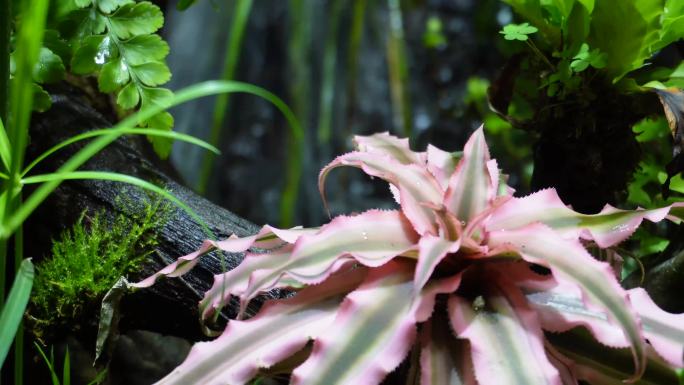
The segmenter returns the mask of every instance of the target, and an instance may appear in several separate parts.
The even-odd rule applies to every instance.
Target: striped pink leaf
[[[459,276],[432,283],[416,294],[412,280],[413,274],[413,263],[393,261],[380,267],[371,270],[366,281],[345,299],[332,326],[334,333],[323,334],[315,341],[312,353],[308,360],[294,371],[292,377],[292,384],[324,385],[347,384],[377,384],[402,361],[410,349],[416,336],[416,323],[426,321],[431,315],[437,294],[454,291],[460,282]]]
[[[244,303],[262,291],[272,288],[285,276],[296,280],[304,284],[317,284],[325,279],[338,268],[346,264],[348,260],[355,260],[364,265],[371,267],[381,266],[395,257],[417,248],[418,236],[400,211],[371,210],[354,216],[340,216],[323,226],[318,233],[300,237],[296,242],[289,258],[275,259],[273,265],[251,272],[247,288],[240,295]],[[277,265],[281,260],[285,261]]]
[[[179,257],[174,263],[170,264],[161,270],[139,282],[129,286],[139,288],[151,287],[161,276],[172,277],[178,277],[183,275],[190,271],[199,261],[200,257],[214,250],[221,250],[234,253],[244,252],[250,248],[255,247],[264,250],[269,250],[278,248],[288,243],[294,243],[300,236],[319,231],[315,228],[306,228],[297,227],[290,229],[278,229],[266,224],[257,234],[250,236],[240,238],[233,234],[228,239],[220,241],[205,240],[198,250],[185,256]]]
[[[676,203],[672,205],[660,208],[648,210],[621,210],[608,205],[599,213],[591,215],[578,213],[569,208],[562,202],[555,189],[545,189],[522,198],[513,198],[494,211],[491,217],[486,223],[487,230],[493,231],[519,228],[531,223],[540,222],[547,225],[566,238],[582,238],[595,241],[602,248],[610,247],[628,238],[639,226],[644,218],[657,223],[665,218],[677,221],[683,218],[681,211],[684,203]]]
[[[421,385],[477,385],[468,341],[456,338],[450,329],[448,318],[440,313],[436,314],[424,324],[420,332],[420,371]]]
[[[462,221],[467,222],[476,215],[484,210],[497,195],[499,181],[496,166],[487,165],[490,160],[489,151],[484,136],[483,128],[481,126],[469,139],[465,146],[463,155],[449,181],[449,186],[444,197],[444,204],[449,211],[453,213]],[[496,170],[496,175],[492,175],[492,170]]]
[[[339,275],[333,276],[321,284],[304,289],[291,298],[268,301],[257,316],[246,321],[230,321],[224,333],[216,340],[196,343],[183,363],[156,384],[161,385],[181,385],[198,384],[209,385],[244,384],[257,374],[259,368],[267,368],[286,358],[303,348],[308,341],[326,333],[330,328],[344,295],[355,288],[365,277],[366,269],[361,268]]]
[[[443,191],[433,176],[422,166],[415,164],[402,164],[386,154],[352,152],[338,157],[332,162],[321,170],[319,177],[319,190],[325,202],[324,184],[328,173],[335,168],[343,166],[349,166],[361,168],[366,174],[383,179],[396,187],[399,192],[401,208],[404,214],[411,222],[419,234],[437,234],[434,213],[431,209],[422,204],[426,203],[436,205],[442,202]]]
[[[369,136],[354,136],[354,140],[357,150],[363,152],[388,155],[400,163],[405,164],[411,164],[424,165],[426,161],[426,154],[423,152],[415,152],[411,150],[408,138],[399,138],[386,132],[373,134]]]
[[[645,369],[645,343],[639,318],[629,302],[626,292],[617,281],[610,266],[593,258],[576,239],[564,239],[553,230],[545,225],[537,223],[519,229],[494,231],[489,233],[488,243],[492,248],[516,252],[527,261],[547,267],[551,270],[555,279],[562,284],[576,285],[582,289],[582,297],[586,306],[598,306],[606,311],[607,315],[619,325],[629,343],[634,355],[635,373],[632,379],[639,379]]]
[[[471,346],[475,374],[480,385],[562,384],[558,371],[548,360],[544,347],[544,336],[535,312],[528,306],[522,293],[513,285],[504,281],[501,275],[489,276],[485,277],[489,283],[486,287],[486,294],[476,297],[472,302],[453,294],[448,301],[448,308],[452,327],[458,337],[468,339]]]

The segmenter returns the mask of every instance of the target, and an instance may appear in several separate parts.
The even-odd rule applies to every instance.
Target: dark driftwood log
[[[203,294],[213,284],[213,275],[222,272],[220,258],[212,253],[201,260],[197,267],[181,278],[165,279],[152,287],[127,296],[122,303],[121,328],[145,329],[194,339],[201,338],[197,312],[197,305]],[[112,216],[128,210],[143,210],[150,195],[136,187],[116,182],[86,180],[64,182],[39,208],[26,225],[27,241],[27,254],[38,259],[48,253],[51,239],[73,224],[84,209],[93,212],[101,211]],[[132,175],[164,187],[197,212],[216,236],[222,239],[233,233],[243,236],[255,233],[258,227],[197,195],[168,176],[173,169],[157,160],[144,138],[127,137],[114,142],[79,169],[84,170],[104,170]],[[80,92],[65,87],[53,91],[53,106],[48,112],[34,115],[31,130],[31,144],[27,157],[31,158],[64,139],[91,129],[110,127],[111,123],[91,106],[95,103]],[[158,247],[135,279],[149,275],[181,256],[196,250],[207,236],[193,219],[181,210],[175,210],[158,235]],[[73,145],[46,159],[34,173],[53,171],[88,142],[84,141]],[[226,269],[232,269],[242,261],[242,254],[228,254],[226,258]],[[265,297],[272,297],[278,294],[274,292],[255,301],[249,312],[254,312]],[[224,310],[227,316],[234,316],[235,305]],[[127,201],[126,205],[121,204],[122,197]]]

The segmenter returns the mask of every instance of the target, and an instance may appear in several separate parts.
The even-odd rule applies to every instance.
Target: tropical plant
[[[54,3],[52,8],[49,0],[13,2],[12,12],[4,7],[0,12],[0,23],[3,33],[0,37],[0,156],[0,303],[0,369],[16,334],[14,342],[14,384],[23,384],[23,332],[20,324],[31,290],[34,268],[29,260],[24,260],[22,227],[24,222],[58,185],[65,180],[82,179],[96,179],[127,183],[157,193],[189,213],[212,236],[202,220],[188,206],[162,187],[132,176],[109,172],[77,170],[102,149],[124,135],[140,135],[167,140],[182,140],[218,153],[216,148],[201,140],[168,130],[166,110],[175,105],[207,95],[236,92],[252,94],[264,98],[275,105],[284,114],[293,130],[302,132],[290,109],[275,95],[258,87],[238,82],[208,82],[192,86],[175,94],[151,87],[144,79],[156,76],[154,72],[166,66],[154,61],[162,60],[166,53],[165,44],[151,33],[158,28],[159,9],[148,2],[135,3],[126,0],[96,1],[78,0]],[[140,110],[122,120],[110,128],[94,130],[66,139],[38,156],[30,164],[25,164],[25,155],[29,140],[29,126],[32,111],[48,108],[40,96],[44,93],[35,83],[47,79],[54,80],[63,76],[65,57],[86,61],[92,59],[100,67],[100,85],[104,84],[103,76],[128,90],[133,83],[141,99]],[[89,31],[99,36],[84,37],[84,41],[74,38],[72,45],[56,44],[54,39],[66,30],[52,31],[46,29],[46,25],[60,20],[60,16],[78,16],[81,24],[92,20],[95,24]],[[30,175],[34,167],[61,149],[73,143],[86,140],[91,140],[53,173]],[[83,56],[78,44],[94,40],[115,41],[113,34],[127,41],[117,42],[124,45],[136,42],[137,51],[130,45],[127,52],[117,45],[116,52],[107,50],[98,45],[90,59]],[[123,73],[107,78],[106,59],[120,62],[126,58],[132,66],[135,61],[152,72],[145,75],[135,72],[141,68],[128,67],[128,78]],[[5,299],[5,281],[15,280],[10,295]],[[140,57],[140,50],[145,51],[151,43],[155,48],[149,57]],[[37,185],[36,189],[24,196],[23,187],[30,184]],[[166,96],[157,98],[144,96],[146,92]],[[9,264],[8,254],[14,254],[13,264]],[[146,68],[148,58],[155,63]],[[133,90],[126,95],[135,99]],[[74,6],[88,9],[73,10]],[[136,75],[142,84],[135,83]],[[135,127],[142,123],[148,127]],[[131,108],[139,104],[131,102]]]
[[[319,173],[319,188],[324,197],[324,183],[330,171],[341,166],[352,166],[388,182],[399,209],[373,210],[354,215],[338,216],[320,228],[278,229],[267,225],[253,236],[206,242],[198,249],[132,287],[150,287],[158,278],[179,276],[190,270],[204,254],[216,249],[232,252],[246,251],[244,262],[233,270],[218,276],[200,304],[201,318],[209,325],[234,296],[242,306],[237,320],[231,320],[217,340],[195,344],[185,361],[158,384],[237,384],[290,366],[293,384],[377,384],[413,350],[410,358],[422,384],[577,384],[579,379],[595,384],[618,384],[622,379],[642,384],[665,384],[677,381],[673,367],[684,367],[684,315],[669,314],[658,308],[643,289],[623,290],[609,263],[595,259],[585,248],[607,249],[628,238],[645,219],[656,222],[666,218],[679,222],[684,215],[684,203],[655,209],[623,210],[608,206],[594,216],[577,213],[562,203],[554,188],[516,198],[490,154],[481,128],[469,138],[462,153],[448,153],[430,145],[425,152],[410,151],[408,141],[386,134],[354,137],[358,151],[339,156]],[[259,293],[275,288],[291,288],[297,294],[267,302],[255,317],[242,320],[246,304]]]
[[[535,151],[536,165],[531,185],[537,188],[554,186],[565,201],[581,212],[598,212],[606,202],[619,202],[639,163],[644,158],[631,128],[640,121],[659,112],[658,97],[668,117],[674,140],[674,156],[680,154],[684,132],[681,89],[684,85],[680,62],[672,59],[679,55],[657,55],[684,37],[682,25],[683,3],[678,0],[628,0],[617,2],[606,0],[504,0],[525,23],[505,25],[501,32],[508,41],[504,47],[515,52],[498,78],[492,82],[489,94],[491,106],[515,127],[524,129],[539,136]],[[664,193],[666,198],[670,179],[684,169],[683,161],[675,158],[667,168]],[[578,160],[577,153],[585,154]]]

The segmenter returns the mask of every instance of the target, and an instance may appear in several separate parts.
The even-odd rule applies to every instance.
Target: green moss
[[[85,211],[74,226],[62,233],[58,239],[53,242],[51,257],[36,266],[37,270],[29,312],[35,334],[39,337],[71,324],[78,324],[77,320],[85,313],[96,312],[99,301],[118,279],[138,270],[141,263],[152,252],[157,243],[156,234],[168,216],[168,207],[158,202],[146,205],[141,215],[125,213],[108,220],[101,212],[89,217]]]

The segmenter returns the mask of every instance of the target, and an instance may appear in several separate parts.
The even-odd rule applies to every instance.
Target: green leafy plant
[[[152,251],[156,243],[155,236],[170,214],[168,208],[158,201],[147,205],[142,215],[133,216],[121,214],[109,221],[104,218],[101,213],[96,213],[91,217],[87,217],[85,211],[72,228],[66,231],[53,243],[51,257],[37,266],[37,271],[29,312],[35,335],[42,337],[46,329],[54,330],[78,318],[87,306],[95,304],[114,284],[120,277],[136,271],[139,266]]]
[[[24,262],[22,225],[31,214],[62,181],[74,179],[97,179],[128,183],[161,195],[184,210],[200,224],[204,223],[187,205],[161,187],[131,176],[108,172],[77,170],[80,166],[105,147],[124,135],[135,134],[191,142],[218,153],[216,148],[203,141],[161,127],[135,128],[140,122],[151,122],[157,117],[163,117],[167,108],[203,96],[221,93],[240,92],[253,94],[269,100],[285,115],[291,125],[299,127],[289,108],[276,96],[258,87],[236,82],[209,82],[193,86],[174,95],[161,91],[157,94],[166,94],[168,98],[151,98],[154,102],[142,103],[138,112],[122,120],[110,129],[96,130],[67,139],[40,155],[30,165],[25,165],[24,159],[29,137],[28,130],[35,95],[34,74],[43,47],[47,45],[54,33],[45,32],[49,2],[45,0],[17,1],[17,24],[10,12],[0,12],[0,26],[15,26],[13,38],[8,34],[0,36],[0,52],[10,52],[9,46],[13,47],[11,90],[9,78],[10,55],[1,55],[0,59],[5,65],[7,78],[0,79],[3,95],[10,95],[7,109],[0,109],[5,115],[0,117],[0,177],[2,184],[0,191],[0,315],[3,327],[0,333],[0,353],[9,351],[11,337],[16,333],[14,344],[14,384],[23,384],[23,332],[19,325],[31,287],[32,274],[28,274],[30,262]],[[75,0],[57,3],[50,15],[51,23],[70,14],[80,20],[74,32],[87,31],[108,35],[126,36],[132,40],[150,30],[150,26],[139,22],[155,16],[157,9],[149,4],[141,6],[132,2]],[[87,139],[91,140],[53,173],[38,175],[28,175],[34,166],[67,145]],[[5,302],[5,281],[14,279],[17,288]],[[114,14],[131,16],[120,20],[117,28],[111,21]],[[36,189],[24,197],[23,186],[36,183]],[[9,253],[14,255],[14,269],[7,270]],[[69,53],[49,48],[63,59]],[[145,37],[147,43],[157,41],[155,37]],[[147,88],[145,92],[156,92],[154,88]],[[7,247],[12,237],[12,248]],[[163,55],[155,54],[158,60]],[[100,38],[92,35],[91,40]],[[204,226],[209,236],[210,231]]]
[[[159,7],[147,1],[137,2],[130,0],[73,0],[75,10],[66,14],[63,18],[76,22],[78,26],[71,40],[75,48],[71,60],[71,72],[83,75],[97,73],[99,90],[106,93],[117,92],[117,105],[126,110],[160,104],[172,95],[170,90],[158,87],[170,80],[171,74],[164,60],[170,50],[167,44],[155,33],[163,24],[163,15]],[[167,111],[161,113],[139,122],[143,126],[147,126],[162,130],[172,130],[173,118]],[[153,137],[152,142],[156,151],[163,159],[169,155],[171,147],[168,138]]]
[[[528,35],[538,32],[538,29],[528,23],[524,23],[520,24],[509,24],[503,27],[502,31],[499,32],[502,34],[506,40],[511,40],[528,41]]]
[[[218,276],[200,304],[202,319],[208,323],[236,296],[241,310],[216,340],[196,344],[185,361],[157,384],[222,383],[243,384],[289,357],[292,384],[377,384],[408,355],[422,384],[466,383],[493,384],[577,384],[580,379],[595,384],[614,384],[623,381],[644,384],[676,382],[675,369],[684,367],[684,315],[669,314],[657,307],[642,288],[623,290],[610,264],[592,257],[584,246],[589,243],[606,250],[627,239],[644,221],[658,222],[666,218],[680,223],[684,217],[684,202],[649,210],[621,210],[608,205],[597,215],[578,214],[562,202],[554,189],[546,189],[517,199],[489,153],[482,128],[469,138],[462,153],[450,154],[430,145],[425,153],[409,150],[408,141],[385,133],[355,137],[357,151],[339,156],[321,171],[318,185],[325,202],[324,183],[331,170],[350,165],[387,182],[399,207],[393,210],[372,210],[349,216],[339,216],[319,228],[279,229],[266,225],[257,234],[242,238],[232,236],[222,242],[206,241],[201,248],[131,287],[146,288],[162,277],[176,277],[190,270],[204,254],[216,249],[246,253],[243,263],[231,271]],[[291,288],[297,294],[267,302],[253,319],[242,320],[247,303],[258,294],[274,288]]]
[[[606,0],[506,0],[524,24],[505,26],[501,32],[510,42],[505,43],[513,52],[497,79],[493,80],[488,94],[490,103],[494,110],[514,127],[525,130],[538,138],[534,150],[535,165],[531,183],[535,189],[554,185],[563,199],[581,212],[598,212],[605,203],[616,204],[623,201],[635,171],[650,155],[639,150],[642,142],[636,140],[631,128],[645,118],[659,114],[658,97],[662,103],[674,138],[673,156],[681,153],[683,134],[681,101],[684,96],[676,87],[681,85],[680,63],[673,68],[650,65],[656,55],[684,36],[680,21],[684,10],[680,0],[628,0],[617,2]],[[666,171],[665,186],[684,166],[683,160],[673,160],[659,171]],[[535,33],[523,34],[536,29]]]
[[[62,379],[60,380],[56,372],[54,354],[54,348],[50,347],[50,355],[48,357],[42,347],[37,343],[33,343],[47,366],[50,373],[52,385],[71,385],[71,372],[70,359],[68,347],[66,348],[65,353],[62,371]],[[106,369],[99,372],[93,380],[87,383],[87,385],[96,385],[103,382],[107,372]]]

